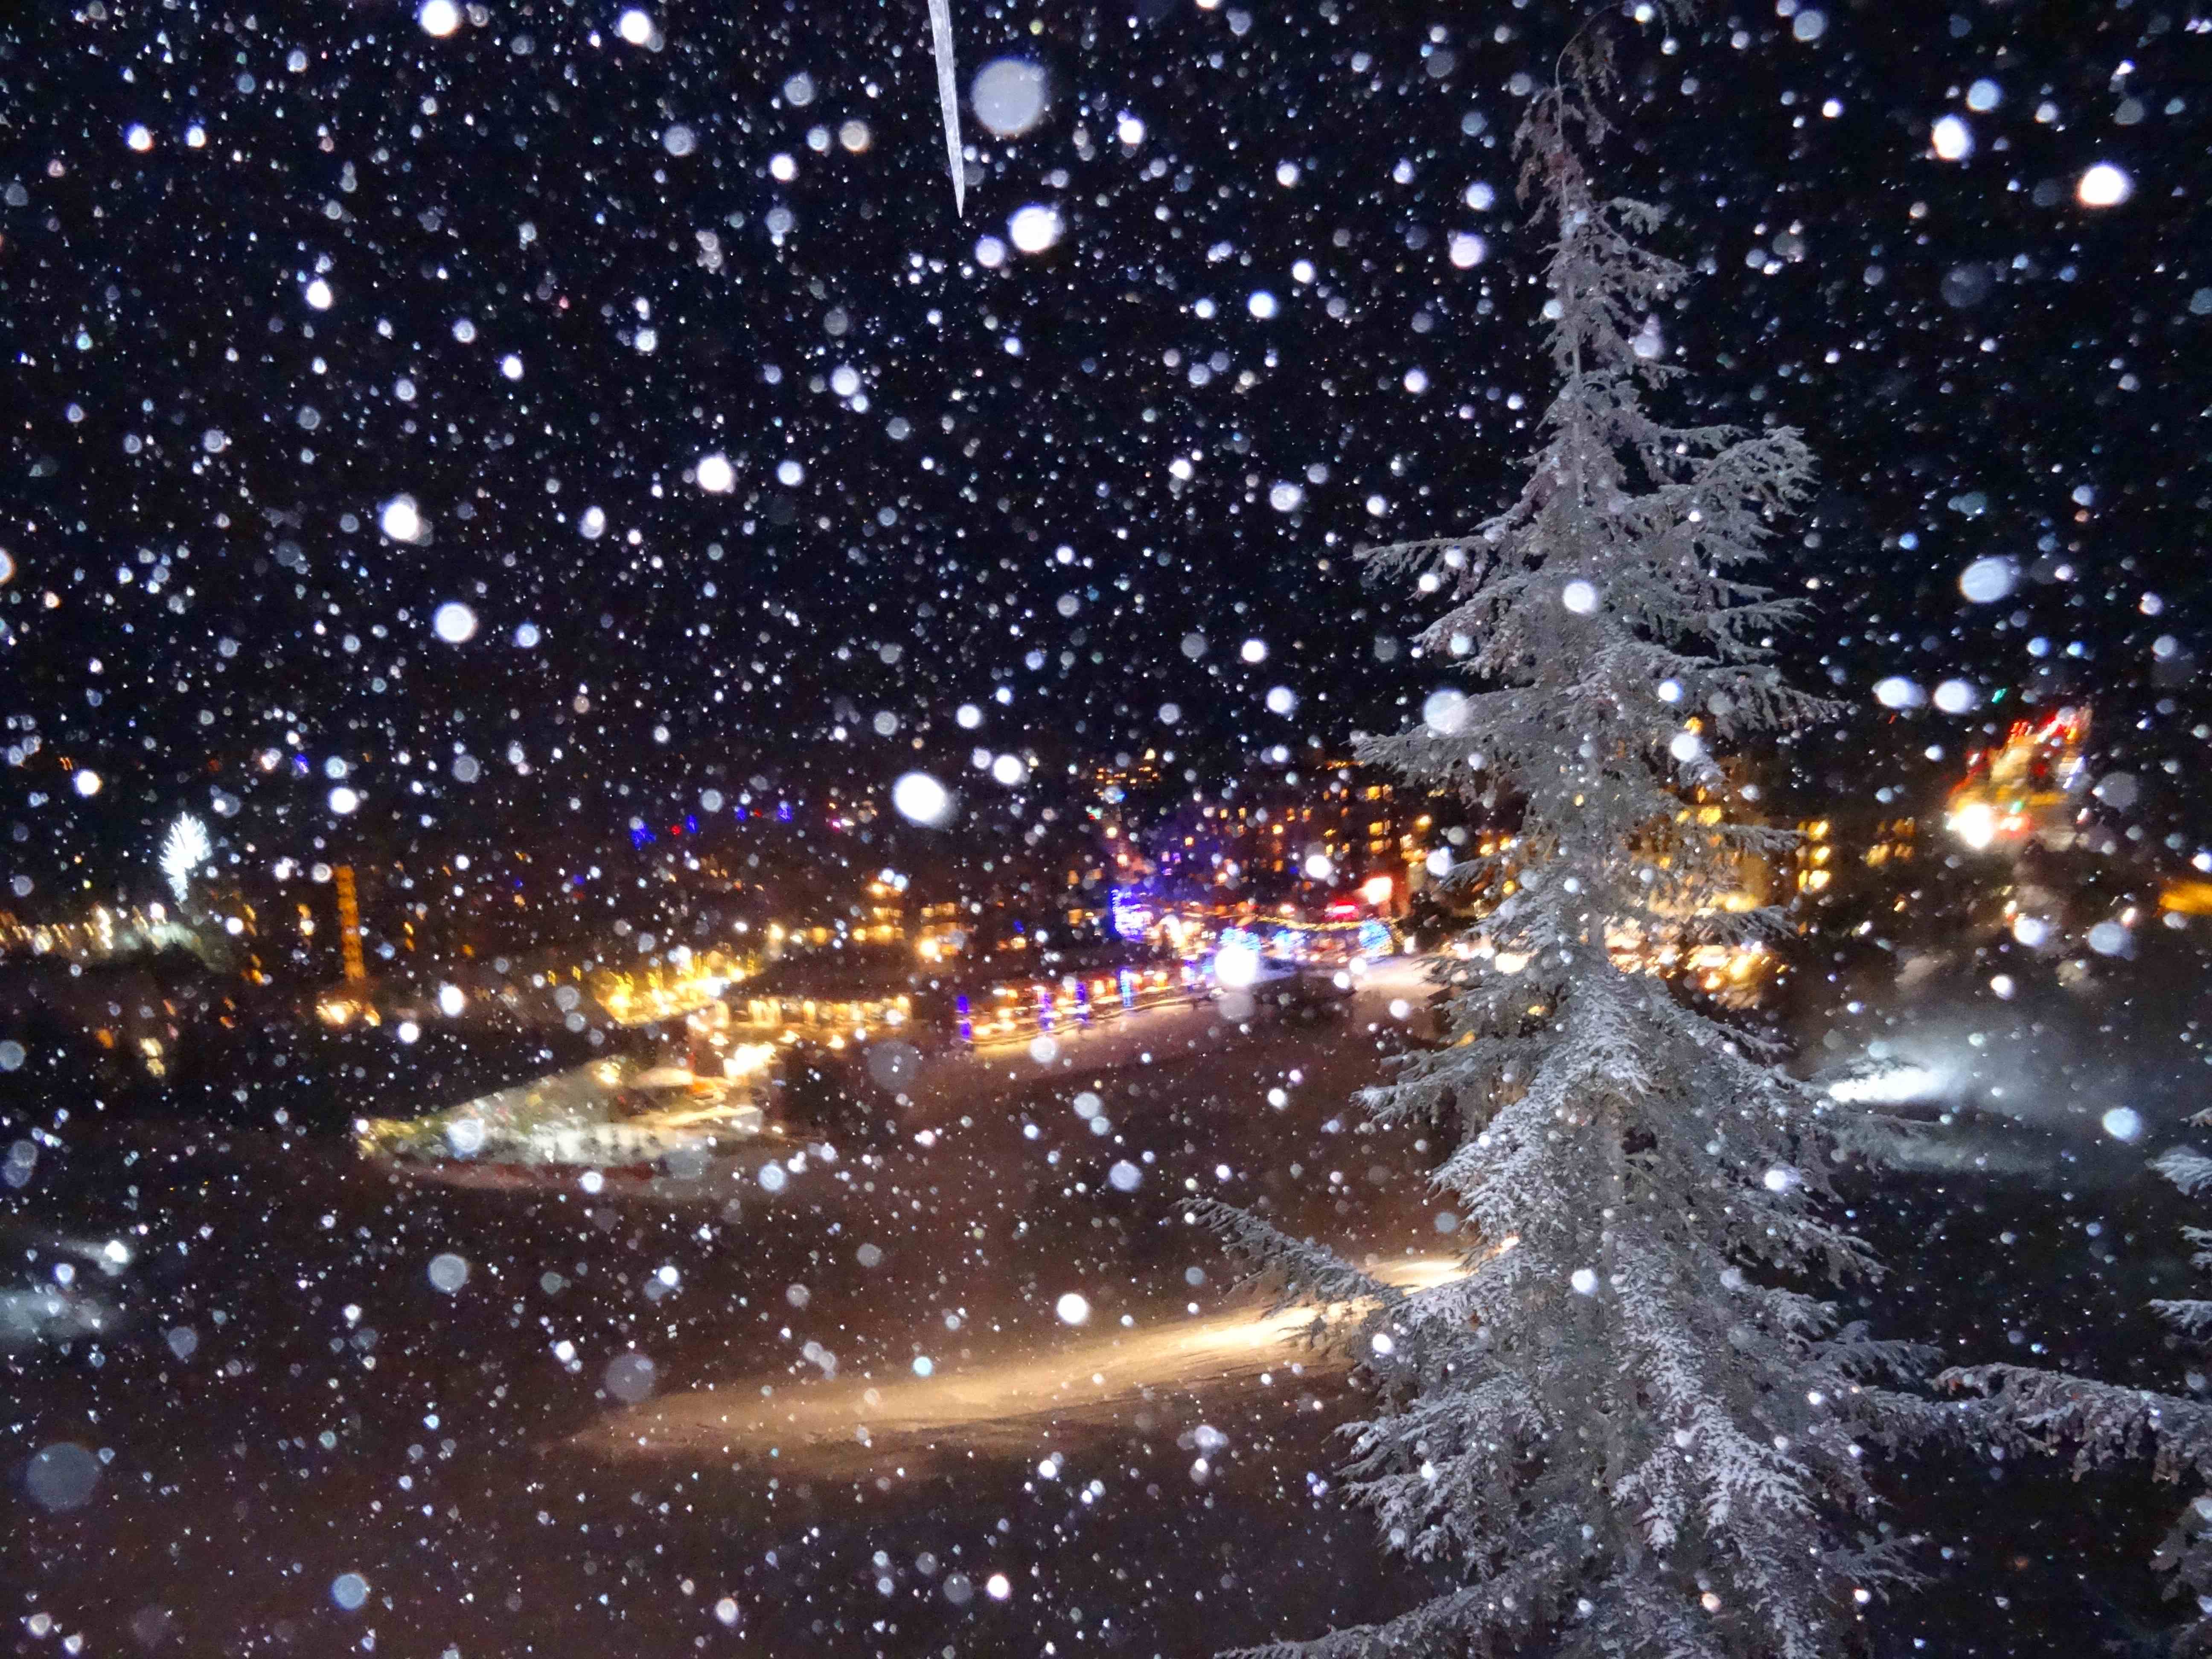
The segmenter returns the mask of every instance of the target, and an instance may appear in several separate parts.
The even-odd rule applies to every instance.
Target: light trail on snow
[[[931,1375],[874,1378],[832,1376],[794,1384],[787,1372],[664,1396],[624,1411],[576,1437],[571,1444],[608,1457],[708,1453],[733,1458],[775,1455],[779,1463],[837,1460],[881,1441],[951,1439],[968,1446],[1007,1438],[1042,1416],[1066,1422],[1108,1420],[1163,1388],[1191,1389],[1236,1382],[1297,1361],[1307,1376],[1346,1370],[1342,1356],[1305,1342],[1316,1308],[1304,1304],[1267,1314],[1244,1309],[1148,1328],[1116,1329],[1039,1352],[962,1362],[933,1360]],[[1432,1255],[1397,1260],[1373,1269],[1375,1278],[1407,1291],[1431,1289],[1462,1275],[1461,1257]]]

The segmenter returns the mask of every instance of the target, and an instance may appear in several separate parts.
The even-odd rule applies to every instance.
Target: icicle
[[[948,0],[929,0],[929,12],[949,166],[956,203],[956,214],[964,217],[964,182],[953,42]]]

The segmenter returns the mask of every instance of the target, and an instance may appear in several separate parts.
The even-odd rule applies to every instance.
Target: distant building
[[[1419,880],[1435,823],[1428,796],[1347,760],[1332,760],[1311,770],[1249,774],[1211,800],[1186,799],[1140,833],[1109,825],[1118,879],[1125,885],[1146,879],[1161,896],[1200,900],[1310,898],[1359,890],[1373,895],[1388,882],[1389,903],[1399,903]]]
[[[2087,782],[2083,750],[2090,720],[2086,708],[2068,707],[2037,721],[2015,721],[2001,745],[1969,754],[1966,774],[1951,791],[1947,802],[1946,825],[1959,841],[1972,850],[2018,848],[2032,840],[2053,851],[2065,851],[2075,840],[2081,794]]]

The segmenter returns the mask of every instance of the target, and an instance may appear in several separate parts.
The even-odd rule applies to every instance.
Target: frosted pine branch
[[[2196,1197],[2212,1187],[2212,1160],[2191,1148],[2174,1148],[2154,1161],[2152,1167],[2186,1194]]]
[[[2028,1367],[2001,1364],[1949,1370],[1938,1381],[1953,1389],[1985,1395],[1980,1414],[1997,1444],[2020,1449],[2069,1449],[2077,1475],[2124,1462],[2148,1458],[2156,1480],[2212,1480],[2212,1405]]]
[[[2069,1455],[2076,1475],[2128,1462],[2147,1462],[2155,1480],[2200,1488],[2176,1520],[2153,1560],[2154,1569],[2167,1575],[2166,1595],[2192,1599],[2197,1615],[2174,1634],[2173,1651],[2187,1656],[2212,1652],[2212,1403],[2027,1367],[2001,1364],[1952,1370],[1938,1380],[1955,1391],[1982,1396],[1966,1407],[1977,1428],[2001,1448]],[[2162,1298],[2150,1304],[2155,1312],[2202,1353],[2212,1334],[2212,1301]],[[2212,1187],[2212,1162],[2191,1148],[2174,1148],[2154,1161],[2153,1167],[2186,1194],[2197,1197]],[[2212,1245],[2212,1231],[2191,1227],[2184,1235],[2198,1246]],[[2200,1270],[2212,1267],[2212,1250],[2199,1249],[2193,1262]]]

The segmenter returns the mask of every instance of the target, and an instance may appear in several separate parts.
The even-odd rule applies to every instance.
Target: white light
[[[87,769],[80,769],[72,775],[72,784],[76,793],[81,797],[90,798],[99,793],[104,782],[98,772]]]
[[[1268,653],[1268,647],[1264,641],[1255,637],[1245,640],[1240,647],[1240,659],[1248,665],[1256,665],[1267,659]]]
[[[1006,244],[996,235],[985,234],[979,239],[975,246],[974,257],[977,264],[987,269],[996,269],[1004,264],[1007,252]]]
[[[333,302],[333,292],[326,282],[319,276],[312,280],[305,286],[304,297],[310,307],[319,311],[328,310]]]
[[[1934,694],[1933,702],[1938,709],[1948,714],[1957,714],[1970,712],[1979,704],[1978,690],[1971,683],[1958,679],[1948,679],[1939,684]]]
[[[1994,842],[1997,830],[1997,819],[1994,811],[1987,803],[1970,802],[1949,815],[1948,826],[1960,841],[1973,850],[1984,850]]]
[[[1043,67],[1021,58],[999,58],[984,65],[971,82],[970,104],[979,122],[998,137],[1015,138],[1034,128],[1044,115],[1048,100],[1048,81]]]
[[[805,475],[804,465],[794,459],[787,458],[779,462],[776,471],[778,482],[787,487],[795,487],[803,482]]]
[[[524,362],[519,355],[510,353],[502,357],[500,366],[502,375],[509,380],[520,380],[524,373]]]
[[[1432,877],[1442,878],[1448,874],[1452,866],[1452,855],[1448,848],[1440,847],[1431,850],[1424,861],[1426,871]]]
[[[1291,481],[1279,481],[1272,486],[1269,494],[1269,504],[1277,512],[1287,514],[1295,511],[1303,504],[1304,493],[1302,486]]]
[[[897,778],[892,788],[892,805],[902,816],[916,823],[934,827],[943,824],[951,816],[951,804],[950,794],[938,780],[926,773],[912,772]]]
[[[437,1001],[441,1012],[449,1018],[458,1017],[464,1010],[466,1005],[465,995],[458,986],[448,983],[441,986],[437,994]]]
[[[2140,1137],[2144,1128],[2141,1115],[2130,1108],[2118,1107],[2106,1111],[2100,1119],[2101,1127],[2107,1134],[2122,1142],[2132,1142]]]
[[[1141,145],[1145,141],[1146,131],[1144,122],[1133,113],[1124,112],[1118,118],[1116,127],[1116,137],[1123,145],[1133,149]]]
[[[603,508],[596,505],[587,507],[580,517],[578,523],[579,532],[586,540],[594,540],[603,536],[607,527],[607,519]]]
[[[1304,860],[1303,870],[1308,878],[1316,881],[1328,881],[1334,876],[1334,863],[1325,853],[1316,851],[1308,854]]]
[[[460,11],[452,0],[426,0],[417,12],[417,22],[425,33],[435,38],[443,38],[452,35],[458,28],[461,21]]]
[[[433,630],[441,641],[450,644],[464,643],[474,636],[478,628],[477,617],[469,606],[458,601],[448,601],[436,607],[432,622]]]
[[[1966,102],[1970,109],[1978,112],[1985,112],[1996,107],[2002,100],[2002,91],[1997,83],[1987,78],[1978,79],[1971,85],[1966,94]]]
[[[2024,946],[2032,949],[2039,948],[2050,938],[2052,930],[2049,923],[2041,918],[2023,914],[2014,917],[2011,930],[2014,939]]]
[[[352,813],[359,806],[361,799],[357,792],[349,787],[342,785],[331,789],[327,799],[328,808],[334,815],[343,816]]]
[[[1298,701],[1295,693],[1287,686],[1276,686],[1268,691],[1266,697],[1266,705],[1269,711],[1277,715],[1287,717],[1295,711]]]
[[[134,151],[143,153],[151,149],[154,140],[150,131],[143,125],[133,124],[125,131],[125,142],[129,148]]]
[[[695,474],[699,487],[709,494],[728,493],[734,486],[735,477],[734,468],[725,454],[716,452],[701,457],[696,465]]]
[[[1038,253],[1051,248],[1060,238],[1064,228],[1058,210],[1045,204],[1030,204],[1018,210],[1008,219],[1008,237],[1015,248],[1025,253]]]
[[[167,879],[179,904],[185,902],[191,874],[212,858],[212,845],[203,821],[190,813],[181,815],[172,826],[160,854],[160,867]]]
[[[1486,241],[1481,235],[1470,232],[1455,232],[1450,235],[1448,245],[1450,261],[1454,266],[1462,269],[1468,269],[1481,263],[1486,256]]]
[[[957,724],[963,730],[975,730],[981,724],[983,714],[980,707],[972,703],[962,704],[957,710],[955,716]]]
[[[1561,601],[1566,611],[1579,615],[1589,615],[1597,608],[1599,592],[1590,582],[1577,580],[1568,582],[1562,590]]]
[[[1062,1322],[1070,1325],[1079,1325],[1086,1322],[1091,1314],[1091,1306],[1086,1298],[1076,1292],[1071,1291],[1060,1296],[1055,1304],[1055,1313]],[[1002,1600],[1005,1593],[1002,1589],[993,1592]],[[994,1581],[1002,1586],[1006,1582],[1002,1577]]]
[[[416,501],[410,495],[400,495],[385,502],[380,511],[380,524],[384,534],[394,541],[413,543],[420,540],[423,533],[423,522]]]
[[[1026,779],[1029,771],[1020,757],[1010,753],[1002,753],[994,757],[991,763],[991,775],[997,782],[1007,787],[1018,786]]]
[[[1785,1192],[1794,1184],[1796,1177],[1790,1170],[1778,1166],[1766,1170],[1762,1178],[1763,1184],[1768,1191],[1778,1194]]]
[[[2127,928],[2119,921],[2108,920],[2098,923],[2088,930],[2087,941],[2092,950],[2100,956],[2113,957],[2124,956],[2129,952],[2130,940]]]
[[[1925,694],[1916,683],[1903,676],[1889,676],[1877,682],[1874,688],[1875,697],[1884,707],[1893,710],[1917,707],[1925,702]]]
[[[1686,764],[1696,762],[1705,752],[1705,744],[1698,732],[1685,729],[1675,733],[1669,741],[1668,750],[1673,758]]]
[[[1575,1293],[1587,1297],[1595,1296],[1598,1285],[1598,1276],[1593,1269],[1586,1267],[1576,1270],[1571,1274],[1570,1284]]]
[[[1934,123],[1931,139],[1936,154],[1942,160],[1954,161],[1964,160],[1973,152],[1975,138],[1968,124],[1958,116],[1947,114]]]
[[[1988,556],[1974,560],[1965,568],[1957,581],[1962,596],[1975,603],[1990,603],[2003,599],[2011,592],[2017,580],[2017,569],[2013,561],[2004,556]]]
[[[1453,688],[1443,688],[1432,692],[1424,702],[1421,716],[1425,726],[1432,732],[1446,736],[1455,734],[1465,727],[1469,715],[1469,702],[1465,694]]]
[[[1842,1103],[1900,1104],[1925,1099],[1939,1091],[1943,1080],[1937,1073],[1923,1066],[1899,1066],[1877,1073],[1838,1080],[1826,1089],[1831,1099]]]
[[[641,9],[631,9],[622,13],[617,23],[617,33],[623,40],[633,46],[644,46],[653,40],[654,27],[651,17]]]
[[[401,1021],[397,1027],[397,1035],[403,1043],[410,1045],[420,1040],[421,1028],[417,1022],[410,1019]]]
[[[2124,170],[2112,163],[2100,162],[2086,170],[2076,185],[2076,199],[2084,206],[2097,208],[2114,206],[2124,202],[2133,192],[2132,180]]]
[[[993,1600],[1004,1601],[1012,1595],[1012,1583],[1004,1573],[994,1573],[988,1580],[985,1587],[987,1593]]]
[[[1248,298],[1247,306],[1249,314],[1256,319],[1269,320],[1277,316],[1279,307],[1276,297],[1267,289],[1255,290]]]
[[[1259,976],[1261,964],[1257,951],[1249,945],[1231,944],[1224,946],[1216,952],[1213,967],[1214,977],[1219,985],[1232,989],[1243,988],[1255,983]]]

